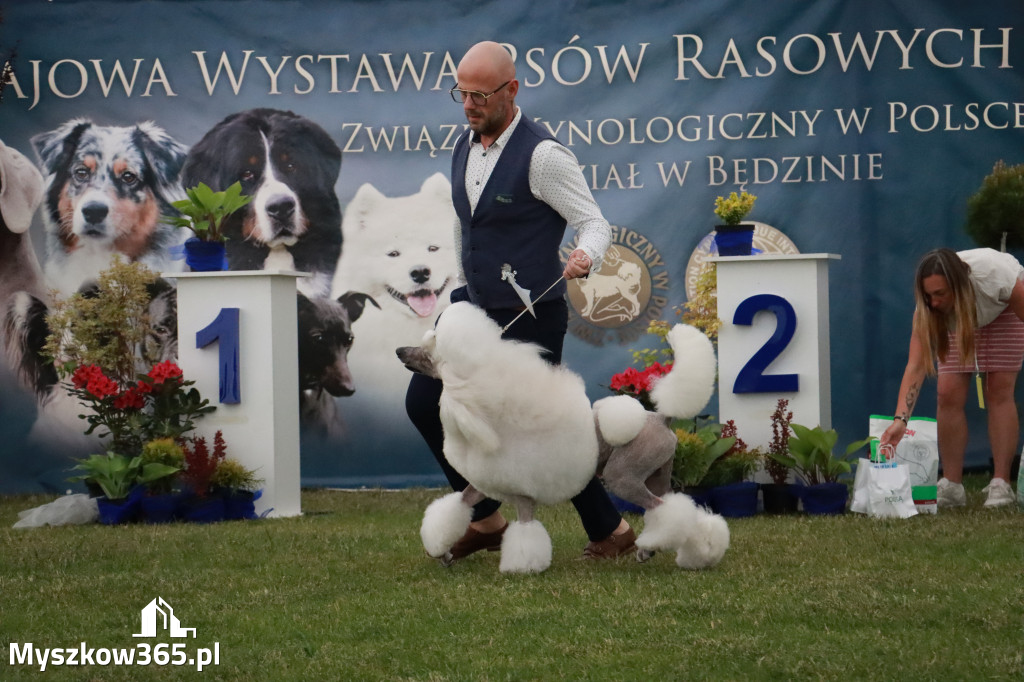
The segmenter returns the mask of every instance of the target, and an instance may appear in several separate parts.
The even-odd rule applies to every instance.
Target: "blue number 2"
[[[240,404],[239,351],[239,308],[222,308],[216,318],[207,327],[196,332],[196,348],[203,348],[215,341],[219,341],[218,353],[219,357],[219,403],[230,404]]]
[[[777,295],[769,294],[759,294],[746,299],[740,303],[734,314],[733,324],[750,326],[757,312],[764,311],[772,312],[776,318],[776,328],[774,334],[750,359],[737,375],[733,388],[733,393],[765,393],[798,391],[798,374],[765,375],[764,371],[782,352],[793,338],[796,327],[796,314],[791,304],[785,299]]]

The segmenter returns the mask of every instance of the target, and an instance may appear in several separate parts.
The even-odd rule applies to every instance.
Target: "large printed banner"
[[[65,489],[70,459],[98,449],[83,439],[78,407],[30,366],[41,341],[34,327],[56,294],[64,297],[92,279],[116,252],[168,274],[182,270],[179,235],[157,220],[184,185],[241,183],[255,199],[233,237],[232,269],[291,267],[311,273],[300,285],[299,326],[303,482],[310,485],[411,485],[440,483],[440,472],[404,414],[406,371],[393,355],[395,347],[417,343],[446,305],[457,278],[449,179],[450,151],[466,120],[449,95],[459,58],[472,43],[487,38],[505,43],[516,57],[522,113],[544,124],[574,152],[616,238],[602,271],[570,291],[572,313],[565,362],[584,376],[592,399],[605,396],[610,377],[632,363],[631,351],[656,342],[644,332],[651,319],[675,320],[699,264],[708,258],[715,197],[745,188],[759,197],[750,218],[760,223],[757,247],[766,251],[840,254],[831,265],[833,422],[844,444],[866,434],[869,415],[893,409],[909,336],[913,267],[921,253],[936,246],[971,247],[963,230],[966,202],[996,161],[1024,163],[1024,14],[1018,0],[965,3],[958,0],[780,0],[692,0],[688,2],[492,1],[54,1],[0,3],[0,63],[6,64],[0,103],[0,139],[4,146],[3,226],[0,230],[0,334],[6,350],[0,368],[0,492]],[[972,460],[985,464],[984,416],[974,410]],[[32,197],[35,168],[44,184],[39,207],[18,206]],[[917,412],[929,414],[934,404],[926,394]]]

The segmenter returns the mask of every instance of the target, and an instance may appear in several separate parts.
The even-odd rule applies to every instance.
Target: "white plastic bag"
[[[76,525],[96,522],[99,517],[96,499],[84,494],[75,494],[61,497],[52,502],[27,510],[18,513],[19,519],[12,528],[32,528],[45,526]]]
[[[862,457],[858,463],[855,479],[851,511],[862,513],[881,518],[908,518],[918,513],[914,503],[907,467],[895,461],[874,462]]]

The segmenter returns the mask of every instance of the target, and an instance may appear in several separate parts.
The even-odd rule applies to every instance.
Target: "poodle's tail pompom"
[[[420,530],[421,539],[425,549],[431,557],[442,558],[466,531],[472,519],[472,508],[463,502],[461,492],[453,492],[435,500],[426,508]]]
[[[593,405],[594,414],[599,425],[602,438],[611,446],[618,447],[630,442],[635,438],[646,423],[648,413],[640,402],[630,396],[618,395],[596,401]]]
[[[707,512],[704,508],[697,507],[689,496],[679,493],[670,493],[663,497],[663,504],[645,513],[645,528],[635,543],[642,550],[676,551],[676,564],[683,569],[695,570],[713,566],[721,560],[729,546],[729,528],[721,516]]]
[[[689,419],[700,413],[713,394],[716,374],[716,360],[714,348],[709,338],[692,326],[677,323],[666,337],[675,355],[671,372],[658,380],[651,391],[651,397],[659,413],[681,419]]]
[[[499,570],[504,573],[541,573],[550,566],[552,558],[552,545],[551,540],[544,526],[537,520],[510,523],[503,537]]]

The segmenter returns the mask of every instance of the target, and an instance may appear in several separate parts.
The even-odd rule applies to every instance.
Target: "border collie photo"
[[[224,190],[236,181],[241,182],[244,193],[253,197],[253,201],[244,209],[231,216],[224,224],[228,264],[230,270],[289,269],[312,273],[312,277],[299,279],[299,291],[310,297],[328,296],[342,244],[341,211],[334,187],[340,171],[341,151],[327,133],[313,121],[289,111],[259,108],[232,114],[216,124],[190,150],[182,172],[182,186],[189,188],[203,182],[216,191]]]
[[[418,192],[406,196],[388,197],[369,183],[362,185],[347,206],[343,227],[345,245],[332,289],[336,297],[347,291],[359,291],[371,295],[380,308],[368,308],[354,326],[357,340],[349,356],[353,374],[360,389],[390,394],[405,390],[409,375],[393,357],[397,347],[417,344],[449,303],[450,291],[457,286],[458,269],[454,245],[455,212],[451,202],[450,183],[442,173],[435,173],[423,182]]]
[[[189,233],[161,222],[161,214],[173,211],[169,203],[183,197],[178,178],[187,150],[151,121],[125,127],[96,125],[86,118],[70,120],[54,130],[37,135],[31,140],[42,166],[46,182],[43,212],[46,232],[46,261],[44,269],[48,285],[67,296],[108,267],[115,253],[131,261],[140,261],[157,272],[183,270],[183,262],[172,260],[170,248],[183,242]]]

